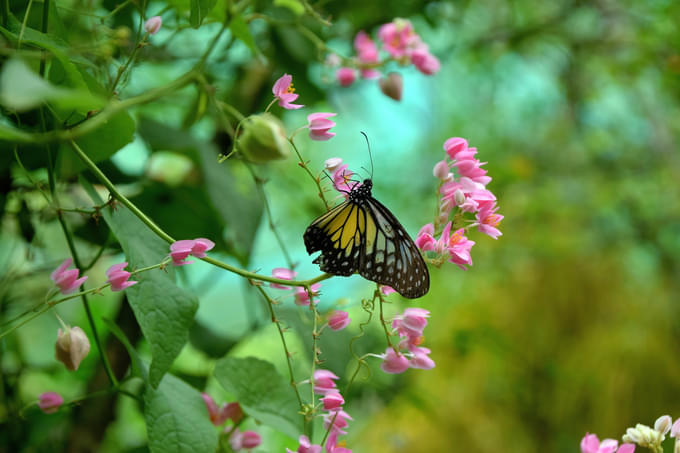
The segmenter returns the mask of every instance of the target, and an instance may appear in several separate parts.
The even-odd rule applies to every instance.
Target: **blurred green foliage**
[[[383,374],[375,364],[345,396],[352,422],[347,445],[356,452],[574,452],[586,431],[615,439],[636,422],[651,424],[662,413],[680,417],[680,364],[676,363],[680,284],[680,153],[680,3],[671,0],[619,1],[470,1],[320,2],[311,6],[334,24],[327,28],[305,11],[306,1],[238,2],[242,12],[206,62],[205,80],[112,118],[101,130],[77,141],[132,201],[176,238],[211,237],[225,260],[266,273],[287,263],[270,228],[254,173],[262,182],[275,226],[303,277],[318,273],[301,244],[304,228],[322,210],[315,189],[292,159],[252,167],[235,158],[217,167],[217,153],[231,149],[231,135],[238,119],[219,112],[215,102],[226,102],[245,115],[261,112],[271,100],[271,84],[284,72],[291,74],[305,109],[281,114],[289,131],[306,123],[305,115],[314,111],[337,111],[337,136],[327,143],[312,143],[299,134],[302,154],[319,170],[327,157],[340,156],[355,169],[370,166],[360,131],[366,131],[373,146],[375,193],[413,233],[432,218],[435,184],[430,168],[444,156],[440,145],[450,136],[466,137],[486,164],[504,219],[498,241],[476,235],[472,268],[464,272],[451,265],[432,271],[432,291],[416,304],[432,311],[426,342],[437,365],[432,371],[411,370],[395,377]],[[57,390],[70,400],[107,385],[95,348],[77,373],[67,373],[52,357],[58,322],[46,314],[1,340],[0,451],[145,451],[147,440],[140,406],[125,397],[94,399],[52,416],[27,406],[43,391]],[[20,35],[24,44],[19,53],[37,75],[41,50],[49,50],[49,83],[65,89],[85,89],[101,97],[133,50],[140,23],[137,1],[52,1],[47,42],[39,32],[43,2],[35,0],[26,15],[27,2],[2,2],[2,60],[14,53]],[[14,159],[14,126],[37,133],[42,129],[36,109],[14,115],[3,110],[0,149],[2,236],[0,243],[0,312],[3,322],[42,299],[49,286],[48,273],[69,253],[53,210],[34,186],[48,187],[44,145],[24,143],[17,148],[31,181]],[[171,368],[174,385],[206,390],[221,402],[233,399],[214,379],[215,358],[253,356],[271,361],[283,376],[287,371],[278,336],[256,291],[242,280],[203,264],[179,271],[180,286],[200,297],[200,306],[186,346]],[[356,31],[371,31],[396,17],[408,18],[443,66],[434,77],[394,66],[405,77],[402,102],[384,97],[374,81],[360,81],[348,88],[338,88],[320,50],[301,28],[315,34],[340,54],[349,55]],[[164,25],[116,87],[120,100],[140,95],[175,79],[191,68],[218,30],[228,2],[171,0],[146,4],[146,15],[163,14]],[[356,367],[347,345],[366,316],[359,303],[372,287],[357,276],[324,281],[320,307],[349,309],[354,324],[345,332],[325,333],[319,341],[327,367],[346,379]],[[125,299],[109,292],[92,306],[109,354],[128,367],[127,355],[102,319],[113,319],[148,360],[151,354]],[[90,259],[105,244],[104,259],[93,267],[91,280],[120,258],[121,249],[101,222],[76,213],[66,213],[82,255]],[[280,307],[298,375],[309,373],[310,318],[288,299]],[[83,170],[67,146],[54,147],[65,207],[91,206],[74,176]],[[89,116],[79,105],[51,112],[48,129],[75,124]],[[295,440],[260,425],[265,442],[258,452],[295,448]],[[375,322],[355,346],[358,353],[384,351],[384,338]],[[83,308],[76,303],[59,305],[59,316],[87,330]],[[274,20],[242,19],[255,10]],[[408,305],[396,296],[391,314]]]

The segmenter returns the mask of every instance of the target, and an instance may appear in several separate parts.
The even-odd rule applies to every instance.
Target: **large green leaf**
[[[163,271],[157,270],[145,272],[134,276],[140,282],[126,290],[130,304],[144,336],[150,344],[152,359],[149,371],[149,381],[152,386],[157,386],[187,341],[189,331],[199,304],[195,297],[174,284],[172,268]],[[140,268],[157,264],[169,254],[169,245],[157,236],[124,206],[117,205],[115,209],[107,208],[102,211],[103,217],[119,241],[132,268]],[[81,178],[81,182],[96,203],[101,205],[102,201],[88,182]]]
[[[193,28],[197,28],[200,26],[204,19],[210,12],[216,4],[216,0],[190,0],[190,23]]]
[[[299,413],[300,408],[293,390],[288,382],[279,374],[271,363],[253,357],[241,358],[227,357],[218,361],[215,368],[214,374],[220,384],[228,391],[233,394],[246,413],[260,422],[281,431],[295,439],[302,431],[302,417]]]
[[[144,398],[145,404],[144,411],[148,435],[150,452],[177,453],[214,452],[217,447],[218,437],[216,428],[211,424],[208,412],[199,392],[195,389],[175,376],[168,374],[162,380],[156,389],[148,385]]]

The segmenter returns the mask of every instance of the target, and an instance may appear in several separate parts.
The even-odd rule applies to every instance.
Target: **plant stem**
[[[312,179],[317,187],[319,196],[323,202],[327,211],[331,210],[330,209],[329,205],[323,193],[323,190],[320,183],[320,178],[314,176],[307,164],[303,159],[299,151],[294,142],[293,137],[288,138],[288,140],[291,144],[299,160],[299,166],[303,168]]]

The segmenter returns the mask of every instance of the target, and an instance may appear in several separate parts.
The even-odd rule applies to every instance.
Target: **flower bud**
[[[162,18],[159,16],[154,16],[150,18],[145,22],[144,27],[145,31],[152,35],[156,34],[160,29],[162,25]]]
[[[449,173],[449,168],[448,164],[445,159],[440,161],[436,163],[433,169],[433,176],[441,180],[445,180],[447,177]]]
[[[394,374],[398,374],[403,372],[407,370],[410,366],[409,360],[402,354],[394,352],[394,348],[388,347],[384,355],[384,361],[380,366],[383,371],[387,373]]]
[[[63,403],[64,401],[62,397],[58,393],[54,392],[45,392],[39,396],[38,405],[39,407],[44,413],[49,414],[56,412]]]
[[[323,404],[324,410],[333,410],[341,407],[344,403],[344,399],[339,393],[335,392],[330,392],[324,396],[321,400]]]
[[[654,425],[654,429],[663,435],[666,435],[670,430],[673,423],[672,419],[669,415],[665,415],[660,417],[656,420]]]
[[[68,328],[66,332],[63,332],[62,329],[58,329],[58,337],[55,346],[55,358],[63,363],[69,371],[73,371],[77,370],[82,360],[86,357],[90,350],[90,344],[85,332],[78,326],[72,328]]]
[[[336,311],[329,317],[328,324],[331,329],[336,331],[341,330],[348,326],[351,320],[348,316],[348,313],[344,311]]]
[[[241,442],[242,448],[247,449],[251,449],[255,448],[261,444],[261,436],[257,433],[253,431],[244,431],[241,436]]]
[[[283,123],[276,117],[268,113],[252,115],[245,119],[241,124],[243,131],[237,141],[237,149],[250,161],[258,163],[264,163],[272,160],[285,159],[290,155],[290,151],[285,129]]]
[[[355,70],[351,68],[345,67],[341,67],[336,72],[336,77],[340,85],[344,87],[350,86],[354,82],[356,78]]]
[[[324,168],[328,171],[332,173],[336,171],[340,166],[342,163],[342,159],[338,157],[333,157],[331,158],[330,158],[325,161]]]
[[[671,430],[671,437],[678,438],[680,438],[680,418],[678,418],[673,424]]]
[[[384,77],[379,80],[378,83],[381,90],[385,95],[397,101],[400,101],[402,97],[403,85],[403,79],[401,74],[394,72],[390,72]]]

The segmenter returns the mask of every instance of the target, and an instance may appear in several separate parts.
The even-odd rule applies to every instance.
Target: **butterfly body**
[[[318,251],[322,253],[314,260],[322,271],[339,276],[348,276],[357,272],[365,278],[383,285],[388,285],[407,298],[419,298],[429,291],[429,273],[420,252],[406,231],[390,211],[371,195],[372,183],[371,179],[365,179],[361,185],[357,184],[349,193],[347,200],[316,219],[307,229],[303,237],[308,254]]]

